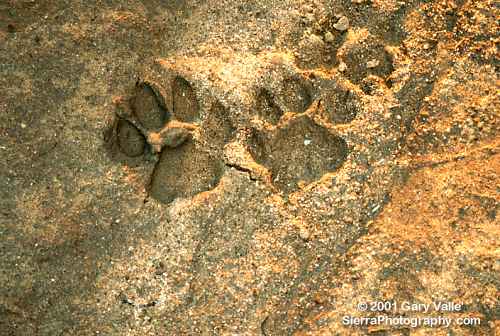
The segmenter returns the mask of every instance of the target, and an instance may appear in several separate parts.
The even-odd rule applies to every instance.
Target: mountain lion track
[[[150,195],[162,202],[169,203],[179,197],[189,197],[215,188],[227,168],[238,168],[268,184],[272,190],[286,194],[298,191],[341,168],[349,156],[354,140],[349,138],[349,127],[360,129],[372,118],[363,111],[363,101],[377,90],[389,91],[392,84],[390,78],[394,70],[393,57],[379,40],[366,31],[361,30],[349,36],[337,49],[337,58],[352,70],[344,75],[334,67],[328,72],[318,69],[304,71],[297,68],[287,55],[272,53],[258,55],[240,54],[230,59],[201,58],[157,59],[143,72],[141,81],[137,83],[131,98],[121,106],[112,129],[111,143],[117,142],[122,161],[140,164],[141,158],[153,154],[156,165],[150,179],[148,190]],[[369,138],[374,134],[366,134],[364,142],[373,143]],[[357,124],[353,121],[364,112]]]
[[[326,48],[336,61],[308,70],[296,67],[301,61],[287,54],[273,53],[250,54],[246,53],[223,54],[218,57],[176,57],[153,60],[140,71],[140,78],[128,102],[119,107],[110,143],[119,143],[115,147],[121,161],[131,164],[139,164],[148,157],[156,161],[148,187],[149,195],[167,204],[180,197],[190,197],[215,188],[226,170],[235,168],[266,184],[274,193],[291,194],[328,181],[340,169],[354,165],[367,166],[390,155],[406,130],[404,126],[413,118],[414,112],[401,106],[410,94],[417,104],[427,93],[433,82],[421,82],[419,77],[407,76],[408,68],[397,66],[404,63],[405,55],[392,43],[390,47],[381,37],[364,28],[335,32],[335,43]],[[381,129],[372,129],[377,122],[386,125]],[[326,31],[331,31],[328,20],[322,27]]]

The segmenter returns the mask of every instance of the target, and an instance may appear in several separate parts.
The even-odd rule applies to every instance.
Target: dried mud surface
[[[449,0],[431,1],[359,0],[303,1],[299,0],[213,1],[82,1],[0,1],[0,317],[0,335],[479,335],[500,334],[499,120],[499,4],[494,1]],[[381,325],[351,326],[343,324],[343,316],[369,317],[378,315],[417,317],[476,317],[481,324],[421,327]],[[358,303],[374,301],[422,303],[452,302],[464,305],[459,312],[359,312]]]

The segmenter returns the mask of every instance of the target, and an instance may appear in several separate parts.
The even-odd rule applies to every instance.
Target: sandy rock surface
[[[52,1],[0,1],[0,335],[496,335],[500,333],[499,112],[498,50],[500,9],[493,0],[403,1],[384,0],[276,1]],[[451,318],[450,326],[370,324],[347,325],[345,317]],[[410,309],[404,303],[431,306],[439,302],[460,306],[453,311]],[[389,302],[381,311],[364,310],[363,303]]]

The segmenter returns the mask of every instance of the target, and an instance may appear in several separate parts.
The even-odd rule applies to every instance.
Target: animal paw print
[[[318,114],[318,108],[320,104],[321,95],[317,95],[315,104],[313,103],[314,99],[313,85],[301,76],[285,78],[276,94],[266,89],[259,89],[256,97],[257,117],[265,121],[267,126],[261,127],[254,127],[246,143],[249,152],[253,160],[268,170],[270,181],[278,190],[287,194],[297,191],[300,187],[320,179],[324,175],[335,171],[340,168],[346,159],[349,151],[347,144],[342,138],[314,121],[313,115]],[[328,116],[333,120],[340,114],[336,114]],[[329,98],[336,97],[332,94],[328,94]]]
[[[391,88],[391,76],[394,72],[393,58],[394,54],[394,43],[386,42],[387,35],[382,30],[392,25],[398,26],[402,25],[401,18],[395,18],[386,22],[378,27],[371,27],[371,29],[361,28],[349,20],[359,20],[358,13],[350,15],[350,19],[346,16],[333,13],[322,18],[314,24],[312,30],[313,34],[305,34],[298,46],[300,50],[297,54],[297,62],[301,68],[335,70],[352,83],[362,89],[364,93],[370,95],[380,88]]]
[[[292,77],[284,80],[281,94],[279,96],[281,101],[279,103],[274,100],[278,99],[267,89],[261,88],[257,96],[257,111],[259,112],[259,116],[272,124],[276,125],[283,115],[285,111],[292,111],[300,113],[304,112],[312,105],[312,98],[310,93],[311,89],[304,82],[297,78]]]
[[[131,99],[118,114],[114,129],[114,137],[118,152],[130,162],[139,164],[152,156],[156,162],[148,188],[149,195],[162,202],[169,203],[180,197],[186,198],[215,188],[226,171],[233,168],[249,174],[252,179],[258,179],[267,184],[273,191],[288,194],[300,191],[306,186],[339,169],[347,159],[349,152],[348,144],[334,129],[333,125],[352,122],[360,110],[359,93],[338,81],[319,77],[299,70],[287,62],[286,58],[274,55],[253,59],[251,55],[245,55],[243,59],[218,59],[211,64],[204,59],[160,60],[158,74],[149,76],[158,79],[160,84],[148,79],[137,84]],[[253,65],[251,69],[241,70],[248,64]]]
[[[393,58],[382,41],[365,30],[361,30],[351,34],[349,39],[341,46],[337,52],[337,57],[345,69],[341,69],[349,80],[356,85],[360,85],[362,90],[367,94],[371,94],[374,87],[378,86],[381,84],[390,87],[390,76],[394,71],[393,62]]]
[[[303,115],[292,119],[281,127],[270,130],[254,131],[248,143],[248,147],[254,160],[265,167],[270,171],[272,184],[282,191],[287,194],[298,190],[301,185],[306,185],[321,178],[325,174],[335,171],[342,166],[347,157],[348,147],[345,141],[340,137],[333,134],[325,128],[316,124],[309,116]]]
[[[223,163],[220,158],[216,157],[203,147],[196,137],[199,132],[199,104],[193,88],[187,80],[181,77],[175,77],[171,85],[173,101],[171,112],[167,107],[160,91],[154,84],[146,82],[137,83],[132,97],[128,103],[123,104],[112,129],[112,139],[119,152],[128,159],[144,160],[149,154],[155,157],[156,162],[148,188],[149,195],[162,202],[169,203],[179,197],[190,197],[201,192],[209,190],[216,186],[222,174]]]

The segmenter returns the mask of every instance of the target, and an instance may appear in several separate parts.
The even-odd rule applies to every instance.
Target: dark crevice
[[[252,176],[252,171],[249,169],[244,167],[238,166],[240,165],[226,163],[225,165],[230,168],[233,168],[237,170],[238,171],[248,174],[249,179],[252,181],[257,181],[257,179],[256,178]]]
[[[138,304],[128,298],[126,295],[122,294],[121,294],[119,298],[120,302],[123,304],[138,308],[145,309],[143,308],[148,308],[156,306],[158,304],[158,300],[154,300],[145,304]]]

